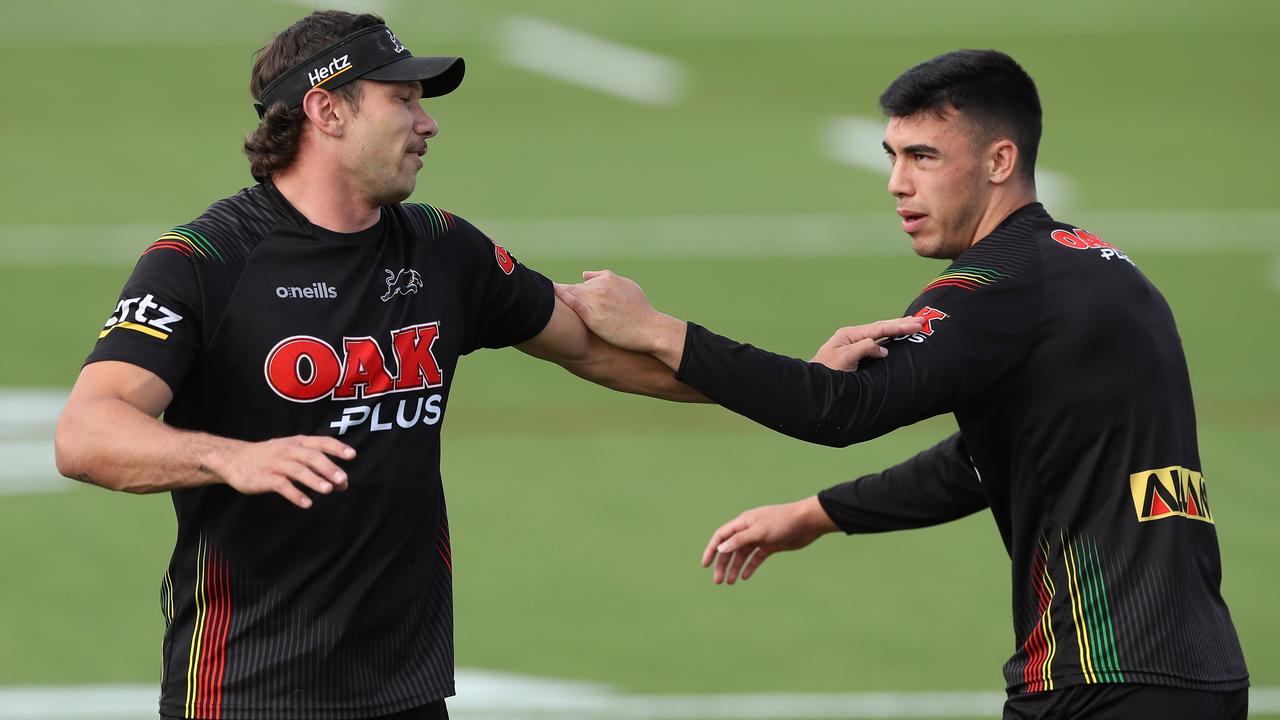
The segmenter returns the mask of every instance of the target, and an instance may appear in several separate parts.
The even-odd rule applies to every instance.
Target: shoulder
[[[215,266],[242,265],[257,245],[281,220],[281,211],[266,195],[260,185],[244,189],[234,195],[215,202],[198,217],[165,231],[142,252],[144,257],[158,252],[161,256],[169,256],[175,253],[188,259],[198,266]]]
[[[431,240],[437,240],[453,234],[475,231],[474,226],[464,219],[448,211],[424,202],[407,202],[391,206],[393,213],[403,218],[416,234]]]

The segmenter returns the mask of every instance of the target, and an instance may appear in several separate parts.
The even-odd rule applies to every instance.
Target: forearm
[[[718,403],[773,430],[813,443],[841,447],[860,442],[935,413],[917,408],[924,395],[913,391],[908,377],[898,379],[904,386],[892,394],[884,367],[864,368],[855,373],[832,370],[822,365],[776,354],[724,338],[690,323],[676,377]],[[899,399],[889,402],[891,395]]]
[[[201,486],[222,481],[209,469],[220,458],[229,456],[248,443],[201,433],[178,430],[148,415],[119,398],[101,397],[69,405],[59,421],[55,438],[55,453],[59,472],[68,477],[114,490],[136,493],[151,493]]]
[[[987,500],[960,433],[956,433],[942,442],[904,462],[877,474],[865,476],[824,490],[816,495],[827,515],[846,533],[872,533],[931,526],[962,518],[987,507]]]
[[[582,360],[562,364],[574,375],[617,391],[645,395],[678,402],[705,403],[709,401],[705,396],[676,379],[675,370],[654,356],[623,350],[607,343],[594,334],[588,340],[590,347]]]

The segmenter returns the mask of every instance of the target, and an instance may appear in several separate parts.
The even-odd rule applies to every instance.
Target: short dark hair
[[[346,36],[369,27],[385,24],[382,18],[372,14],[354,14],[341,11],[316,11],[300,20],[276,36],[271,42],[256,53],[250,81],[250,92],[255,101],[260,101],[264,89],[275,79],[303,61]],[[251,173],[255,180],[263,182],[292,163],[296,156],[305,114],[301,107],[289,108],[278,102],[267,108],[257,128],[246,136],[243,149],[250,162]],[[358,112],[362,81],[357,80],[334,89],[333,93],[341,97]]]
[[[908,117],[926,111],[942,119],[954,108],[974,127],[976,137],[984,143],[1002,135],[1010,138],[1018,148],[1020,162],[1019,173],[1034,186],[1034,170],[1042,128],[1042,109],[1034,81],[1009,55],[998,51],[963,49],[944,54],[910,68],[891,83],[879,99],[881,110],[888,117]]]

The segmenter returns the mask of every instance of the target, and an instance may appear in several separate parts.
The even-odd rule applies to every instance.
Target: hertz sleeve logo
[[[1178,466],[1143,471],[1130,475],[1131,490],[1139,523],[1171,517],[1181,517],[1216,524],[1211,513],[1206,487],[1201,473]]]

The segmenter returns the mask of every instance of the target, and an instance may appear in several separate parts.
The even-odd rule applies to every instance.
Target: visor
[[[340,40],[280,75],[264,89],[259,100],[254,106],[260,118],[265,115],[266,109],[277,103],[284,103],[291,109],[300,106],[304,96],[313,88],[320,87],[331,90],[360,78],[392,82],[421,82],[424,97],[439,97],[454,91],[462,82],[465,66],[461,57],[415,57],[384,24],[359,31]]]

